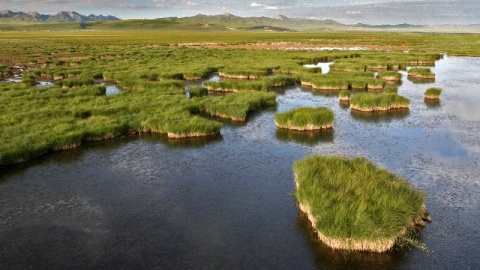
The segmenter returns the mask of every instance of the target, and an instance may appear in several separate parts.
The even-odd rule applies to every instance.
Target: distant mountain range
[[[451,32],[480,33],[480,25],[467,25],[463,26],[449,25],[440,25],[434,26],[409,24],[381,25],[372,25],[364,24],[346,25],[330,19],[323,20],[298,18],[291,18],[281,15],[274,17],[241,17],[227,13],[215,15],[206,15],[200,14],[188,17],[169,17],[153,19],[134,19],[122,20],[114,16],[92,15],[86,16],[73,11],[63,11],[53,15],[46,15],[35,12],[15,12],[3,9],[0,13],[0,31],[30,31],[51,30],[55,31],[70,30],[137,30],[160,31],[244,31],[267,32],[313,32],[336,31],[342,30],[347,31],[371,31],[424,32]]]
[[[49,14],[40,14],[37,12],[16,12],[9,10],[0,11],[0,19],[12,20],[14,21],[37,22],[80,22],[103,21],[115,21],[120,19],[114,16],[108,15],[107,16],[101,15],[94,15],[92,14],[87,16],[73,11],[63,11],[53,15]]]

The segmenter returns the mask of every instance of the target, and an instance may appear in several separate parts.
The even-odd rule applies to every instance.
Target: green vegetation
[[[80,145],[83,141],[111,138],[137,132],[158,132],[170,137],[182,137],[219,134],[222,124],[200,116],[204,114],[245,121],[251,111],[275,105],[275,94],[269,92],[272,88],[294,84],[299,81],[315,90],[333,91],[380,88],[384,80],[374,79],[372,70],[391,71],[405,69],[407,65],[434,64],[441,56],[439,52],[463,55],[480,55],[476,37],[469,35],[436,35],[412,33],[358,33],[352,32],[303,33],[264,33],[233,31],[216,32],[164,31],[159,35],[152,31],[139,31],[145,20],[112,23],[95,23],[83,25],[84,29],[105,27],[116,31],[61,31],[68,25],[72,30],[80,24],[44,24],[25,25],[26,32],[2,32],[0,39],[0,76],[2,80],[12,78],[23,68],[23,82],[16,84],[0,82],[0,164],[27,160],[49,151],[66,149]],[[185,81],[208,77],[215,72],[230,75],[247,76],[250,81],[222,79],[219,83],[205,83],[205,87],[214,86],[220,89],[232,89],[239,92],[222,96],[206,96],[204,89],[191,88],[190,99],[185,98]],[[304,63],[333,62],[338,67],[363,67],[350,69],[356,72],[339,72],[331,71],[327,74],[305,68]],[[343,50],[322,51],[305,49],[325,46],[340,47],[358,46],[376,50],[353,51]],[[123,89],[119,95],[105,96],[105,88],[95,85],[110,81]],[[145,30],[171,29],[176,23],[170,22],[161,27],[161,21],[151,20]],[[55,81],[55,86],[40,88],[33,87],[40,80]],[[36,31],[57,26],[56,31]],[[453,39],[457,46],[451,46]]]
[[[223,92],[236,92],[248,90],[259,91],[268,91],[275,87],[283,87],[297,83],[297,79],[293,77],[281,76],[275,76],[273,77],[263,78],[259,80],[251,81],[227,79],[224,79],[220,81],[208,81],[204,82],[205,87],[210,91]]]
[[[400,109],[409,109],[410,105],[410,100],[404,97],[397,94],[390,94],[378,93],[380,94],[372,93],[358,93],[352,97],[350,102],[350,106],[352,110],[367,112],[385,111],[389,110]]]
[[[264,93],[266,92],[245,91],[240,92],[219,97],[210,97],[205,99],[200,102],[199,111],[217,117],[230,119],[234,121],[238,121],[242,122],[246,120],[249,112],[255,111],[264,108],[274,106],[276,105],[276,94],[272,92]]]
[[[398,87],[393,85],[388,85],[386,86],[385,86],[384,90],[383,90],[385,94],[397,94],[398,92]]]
[[[385,81],[393,83],[399,83],[401,80],[402,76],[403,75],[396,71],[381,71],[377,74],[377,78],[382,79]]]
[[[208,95],[208,91],[207,88],[203,87],[194,86],[189,88],[188,91],[190,98],[199,97],[203,97]]]
[[[416,222],[421,223],[423,218],[427,219],[424,207],[425,194],[415,189],[404,179],[376,166],[364,158],[347,159],[339,157],[312,156],[296,161],[293,166],[296,185],[295,196],[302,212],[306,213],[321,240],[330,247],[336,249],[356,250],[376,252],[384,252],[391,249],[394,245],[396,240],[401,237],[408,237],[408,231],[415,227]]]
[[[429,88],[425,91],[424,95],[424,98],[428,100],[438,100],[442,91],[442,89],[438,88]]]
[[[255,91],[268,91],[268,85],[263,81],[253,81],[231,80],[225,79],[220,81],[208,81],[204,82],[205,87],[210,91],[221,92],[236,92],[248,90]]]
[[[435,78],[435,74],[428,68],[411,68],[408,72],[408,77],[410,78],[417,79],[430,80],[434,80]]]
[[[275,117],[276,126],[280,128],[294,130],[306,130],[304,131],[313,130],[329,129],[333,128],[334,116],[333,111],[325,107],[313,108],[302,107],[288,112],[277,114]]]
[[[342,101],[350,101],[351,96],[351,92],[348,90],[343,90],[339,92],[339,100]]]

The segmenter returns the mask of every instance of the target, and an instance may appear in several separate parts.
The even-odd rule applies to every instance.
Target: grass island
[[[293,168],[296,187],[295,194],[300,210],[307,215],[320,240],[333,249],[338,249],[354,251],[385,252],[392,249],[399,238],[408,238],[409,233],[418,226],[424,227],[426,221],[431,221],[424,205],[425,194],[411,186],[408,181],[384,169],[379,168],[365,158],[356,158],[348,159],[334,156],[330,157],[317,155],[305,158],[294,162]]]
[[[351,98],[351,91],[347,90],[343,90],[339,92],[339,101],[342,102],[349,102]]]
[[[408,72],[408,77],[412,79],[421,80],[435,80],[435,74],[428,68],[411,68]]]
[[[424,99],[426,100],[433,101],[437,101],[440,99],[440,95],[442,91],[442,89],[438,88],[429,88],[425,91],[424,95]]]
[[[400,109],[410,109],[410,100],[404,97],[397,94],[375,93],[358,93],[353,96],[350,103],[351,103],[350,108],[355,111],[367,112],[386,111]]]
[[[333,111],[325,107],[314,108],[304,107],[303,107],[283,113],[277,114],[275,117],[276,126],[283,129],[306,131],[329,129],[333,129],[334,116]]]

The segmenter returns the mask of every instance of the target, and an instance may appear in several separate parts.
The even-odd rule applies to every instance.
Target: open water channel
[[[90,268],[247,269],[480,269],[480,75],[480,58],[444,57],[432,70],[438,75],[435,83],[415,84],[404,78],[398,93],[411,99],[411,110],[408,114],[370,117],[352,114],[348,108],[340,106],[336,95],[328,96],[295,86],[279,91],[277,108],[252,115],[246,124],[225,123],[221,138],[172,141],[158,135],[144,135],[88,144],[71,151],[54,153],[25,164],[0,168],[0,268],[86,269]],[[292,162],[311,154],[363,156],[407,179],[415,186],[429,194],[426,203],[433,219],[420,233],[419,240],[426,245],[427,251],[409,247],[382,254],[333,252],[316,240],[307,220],[299,211],[292,195],[294,189]],[[273,118],[276,112],[283,112],[301,106],[329,106],[336,116],[334,132],[306,135],[276,131]],[[433,86],[443,88],[440,105],[424,104],[423,92]]]

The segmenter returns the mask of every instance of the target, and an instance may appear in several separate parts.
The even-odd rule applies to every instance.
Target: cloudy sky
[[[46,14],[52,14],[61,11],[76,11],[83,14],[108,15],[113,15],[122,19],[141,18],[179,17],[192,16],[198,14],[214,15],[224,13],[229,13],[239,16],[261,16],[274,17],[281,14],[293,18],[333,19],[343,23],[394,24],[402,23],[419,24],[480,24],[480,0],[319,0],[315,1],[311,0],[289,1],[279,0],[129,0],[0,0],[0,10],[7,9],[15,11],[36,11]]]

